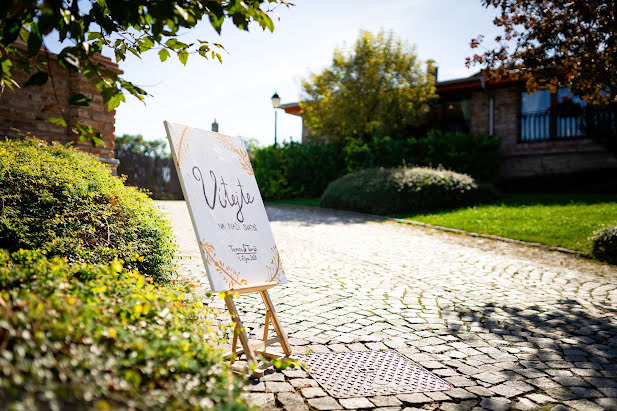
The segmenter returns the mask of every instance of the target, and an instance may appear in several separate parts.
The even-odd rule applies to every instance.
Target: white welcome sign
[[[164,121],[165,126],[184,195],[190,214],[212,291],[225,291],[270,282],[286,283],[286,279],[264,206],[248,155],[241,139]]]

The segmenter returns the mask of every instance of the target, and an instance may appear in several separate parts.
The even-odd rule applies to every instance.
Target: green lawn
[[[590,243],[587,239],[604,224],[608,225],[617,224],[617,195],[573,194],[520,194],[509,195],[492,204],[428,213],[397,215],[393,217],[406,219],[473,232],[496,235],[509,238],[534,242],[590,253]],[[275,204],[289,204],[319,207],[319,198],[305,198],[300,199],[271,201]]]
[[[590,253],[591,249],[588,237],[604,224],[617,224],[617,195],[571,194],[544,194],[540,195],[510,195],[494,203],[489,204],[424,214],[397,215],[396,217],[473,232],[489,234],[515,239],[541,243]]]

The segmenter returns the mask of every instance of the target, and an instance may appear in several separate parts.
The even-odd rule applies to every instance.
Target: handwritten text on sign
[[[223,291],[269,281],[286,282],[285,276],[247,151],[240,139],[176,124],[165,122],[171,148],[201,251],[212,291]]]

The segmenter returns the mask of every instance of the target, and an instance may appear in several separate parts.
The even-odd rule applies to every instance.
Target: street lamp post
[[[272,97],[271,96],[272,104],[272,105],[274,109],[275,118],[274,137],[274,147],[278,146],[277,145],[277,110],[280,106],[280,98],[277,92],[276,91]]]

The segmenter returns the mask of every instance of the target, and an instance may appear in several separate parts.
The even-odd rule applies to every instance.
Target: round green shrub
[[[592,255],[598,259],[612,263],[617,263],[617,226],[607,226],[595,232],[593,236],[590,239],[592,243]]]
[[[191,295],[187,284],[159,284],[133,270],[126,270],[117,260],[107,264],[70,263],[61,257],[48,258],[38,250],[22,250],[12,253],[0,249],[0,371],[0,402],[2,409],[35,410],[135,409],[140,410],[231,410],[248,408],[239,396],[243,383],[240,377],[233,375],[222,353],[223,331],[207,320],[208,309]]]
[[[159,280],[166,280],[172,272],[176,247],[170,225],[145,194],[133,188],[125,187],[122,180],[112,176],[108,168],[91,155],[55,143],[51,145],[34,139],[0,141],[0,247],[12,251],[23,249],[46,249],[48,255],[66,256],[68,260],[95,263],[109,262],[117,258],[124,260],[127,267],[137,269],[141,273]]]
[[[471,177],[451,171],[417,167],[400,167],[396,168],[375,168],[363,170],[352,173],[332,182],[326,189],[320,200],[321,206],[325,207],[343,209],[383,215],[387,214],[406,213],[451,208],[478,202],[486,198],[487,194]]]

